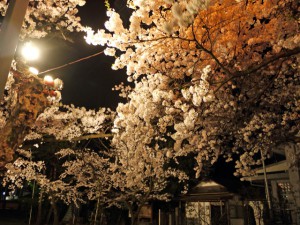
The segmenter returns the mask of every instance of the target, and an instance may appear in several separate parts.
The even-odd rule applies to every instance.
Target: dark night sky
[[[103,54],[48,73],[55,78],[61,78],[64,83],[64,87],[62,91],[62,102],[66,104],[73,104],[79,107],[83,106],[87,108],[97,109],[100,107],[106,107],[115,108],[118,101],[123,101],[118,96],[118,92],[111,90],[116,85],[127,79],[125,71],[113,71],[110,66],[113,62],[113,58]],[[41,49],[41,59],[35,62],[36,66],[41,72],[73,61],[93,54],[101,51],[105,48],[101,46],[91,46],[85,43],[84,37],[84,33],[71,33],[71,38],[75,43],[68,42],[59,37],[55,37],[51,36],[37,42],[38,45]],[[107,18],[105,11],[104,1],[94,0],[87,0],[86,6],[79,7],[79,14],[82,20],[83,26],[91,26],[96,30],[104,27],[104,23]],[[111,5],[122,13],[123,7],[122,0],[115,0]]]

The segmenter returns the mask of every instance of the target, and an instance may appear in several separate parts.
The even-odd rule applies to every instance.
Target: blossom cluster
[[[70,32],[77,31],[81,31],[84,29],[80,23],[80,17],[76,15],[79,13],[77,7],[83,6],[87,2],[84,0],[74,0],[70,1],[66,0],[57,0],[51,1],[43,0],[39,1],[35,0],[31,0],[27,9],[24,22],[22,27],[21,36],[22,39],[27,38],[40,38],[45,36],[51,32],[59,30],[63,33],[66,31]],[[4,16],[8,6],[6,0],[0,1],[0,13]]]
[[[135,86],[128,95],[129,102],[118,106],[114,129],[116,133],[115,146],[126,145],[129,150],[138,146],[146,151],[145,146],[159,142],[159,149],[174,160],[178,157],[187,155],[192,152],[198,154],[195,158],[198,163],[198,175],[205,160],[214,163],[222,155],[229,161],[232,160],[234,155],[238,155],[236,174],[245,176],[262,161],[256,159],[269,155],[272,148],[281,142],[288,141],[288,136],[299,132],[299,91],[299,66],[298,30],[299,25],[288,5],[292,0],[280,0],[280,4],[265,0],[263,4],[256,2],[248,4],[242,1],[225,0],[221,3],[210,1],[148,1],[134,0],[127,2],[133,10],[129,20],[131,24],[126,29],[119,14],[110,8],[108,14],[109,18],[105,25],[108,31],[100,30],[96,34],[90,29],[85,39],[91,43],[107,46],[106,54],[116,57],[113,69],[127,68],[128,81],[133,82]],[[260,156],[260,148],[264,154]]]
[[[40,114],[31,130],[31,132],[26,136],[26,140],[41,138],[44,135],[52,136],[58,140],[67,140],[71,141],[74,138],[89,134],[94,134],[105,129],[110,120],[113,118],[113,112],[108,109],[102,108],[97,111],[93,110],[88,110],[83,107],[81,108],[77,108],[72,105],[70,106],[65,105],[59,106],[53,105],[47,108],[42,114]]]

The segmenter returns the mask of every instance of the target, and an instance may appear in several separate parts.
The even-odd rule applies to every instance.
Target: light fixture
[[[38,75],[39,73],[38,69],[37,69],[33,67],[30,67],[28,68],[29,72],[30,72],[35,75]]]
[[[25,43],[22,49],[22,56],[26,59],[24,60],[32,61],[37,60],[39,58],[40,54],[40,52],[38,48],[31,43],[33,42],[29,42]]]
[[[52,77],[53,76],[47,75],[44,77],[44,82],[46,85],[53,86],[54,85],[54,81]]]

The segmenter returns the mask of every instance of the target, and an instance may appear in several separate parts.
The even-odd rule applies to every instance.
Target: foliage
[[[140,209],[146,202],[154,199],[167,200],[171,197],[167,189],[169,180],[185,183],[190,178],[180,165],[183,160],[191,161],[191,155],[195,160],[196,177],[200,175],[203,165],[213,164],[222,156],[228,161],[235,160],[236,166],[236,175],[250,175],[254,166],[260,165],[262,158],[271,154],[273,148],[280,144],[295,140],[299,133],[300,97],[299,55],[300,51],[299,14],[297,0],[238,1],[232,0],[217,1],[213,0],[160,0],[154,1],[130,0],[127,5],[133,10],[128,28],[123,26],[123,22],[119,14],[108,6],[108,20],[105,24],[107,30],[100,30],[96,33],[90,28],[86,28],[88,43],[106,46],[105,54],[116,57],[113,69],[127,68],[128,81],[134,82],[134,88],[128,88],[121,84],[121,94],[129,100],[125,103],[119,103],[115,113],[108,109],[90,110],[70,106],[54,105],[45,109],[47,104],[35,103],[36,99],[43,94],[43,86],[39,89],[38,96],[17,100],[24,103],[26,114],[18,113],[14,121],[21,130],[25,125],[26,131],[14,142],[19,146],[27,133],[26,140],[42,142],[65,141],[73,145],[59,150],[57,156],[61,157],[62,170],[51,180],[43,172],[46,159],[33,159],[27,150],[18,150],[23,157],[8,165],[7,178],[19,185],[23,181],[35,180],[51,198],[62,199],[68,203],[80,204],[88,200],[96,200],[103,205],[126,205],[131,212],[133,225],[135,223]],[[52,4],[45,1],[31,2],[31,8],[39,12],[48,7],[56,7],[61,14],[52,21],[71,19],[76,13],[72,9],[84,1],[58,1]],[[17,99],[17,89],[12,88],[6,97],[0,120],[2,130],[9,122],[12,99]],[[106,138],[107,145],[103,145],[98,149],[78,145],[79,141],[92,138]],[[59,4],[71,4],[67,11],[60,11]],[[8,137],[13,134],[12,129],[7,132]],[[188,190],[185,185],[182,191]],[[32,14],[38,18],[38,14]],[[36,107],[41,104],[42,108]]]
[[[41,1],[31,0],[27,9],[24,22],[22,27],[21,36],[22,39],[27,38],[39,38],[43,37],[52,32],[59,31],[66,40],[65,34],[66,32],[81,31],[83,26],[80,23],[80,17],[77,16],[78,11],[77,7],[85,4],[86,0],[74,0],[70,1],[66,0],[56,0],[52,1],[42,0]],[[0,0],[0,13],[4,16],[8,6],[8,0]]]
[[[44,110],[44,111],[37,119],[31,130],[26,137],[27,140],[31,140],[38,139],[49,141],[61,141],[72,141],[77,140],[81,137],[87,136],[91,134],[99,134],[98,138],[99,137],[105,137],[105,133],[109,132],[112,122],[115,113],[109,109],[101,108],[98,110],[88,110],[83,107],[81,108],[77,108],[72,105],[71,106],[65,105],[59,104],[61,105],[53,105]],[[110,136],[109,134],[106,136]]]
[[[236,159],[236,175],[249,175],[253,167],[261,163],[261,150],[263,157],[271,154],[271,150],[280,143],[294,141],[299,129],[299,55],[300,51],[299,20],[299,13],[297,1],[293,0],[237,1],[233,0],[217,1],[184,0],[180,1],[167,0],[147,1],[129,1],[129,6],[133,9],[129,28],[125,28],[119,14],[111,9],[107,14],[109,19],[105,24],[107,31],[100,30],[96,33],[90,29],[86,29],[87,33],[86,39],[88,43],[108,46],[105,53],[117,57],[112,69],[121,69],[126,67],[129,81],[134,81],[135,86],[132,92],[128,94],[129,102],[118,106],[116,124],[120,137],[132,134],[131,130],[140,128],[140,133],[147,132],[148,136],[147,143],[166,142],[164,154],[175,159],[195,152],[198,164],[195,168],[199,175],[204,161],[214,163],[220,156],[225,157],[228,161]]]
[[[61,158],[69,158],[63,163],[63,167],[65,168],[64,172],[60,175],[60,179],[64,180],[65,183],[71,188],[71,192],[68,193],[68,203],[73,202],[77,205],[81,202],[86,203],[86,199],[91,201],[99,199],[102,205],[110,201],[107,199],[111,186],[111,180],[109,170],[109,157],[104,155],[106,153],[97,153],[89,149],[77,150],[67,149],[63,149],[57,153]]]
[[[88,143],[91,142],[77,137],[84,137],[85,133],[89,138],[91,133],[94,134],[93,138],[101,137],[111,124],[110,120],[112,115],[109,114],[110,110],[100,109],[97,113],[93,110],[79,109],[72,106],[59,106],[53,105],[49,107],[39,116],[31,130],[25,138],[23,145],[23,149],[17,149],[16,159],[11,163],[6,164],[6,173],[4,181],[4,185],[9,185],[12,189],[17,188],[21,188],[29,182],[35,183],[39,190],[42,200],[45,195],[52,206],[56,219],[58,214],[56,204],[60,200],[67,204],[73,204],[78,207],[82,204],[91,201],[100,199],[102,204],[107,202],[105,198],[110,186],[108,171],[108,157],[104,153],[98,152],[88,149]],[[90,127],[91,123],[95,124]]]
[[[11,69],[7,84],[5,89],[7,90],[5,97],[2,99],[0,109],[0,127],[1,131],[0,140],[0,168],[13,159],[14,152],[19,145],[21,145],[25,136],[29,131],[37,118],[54,100],[50,97],[53,91],[44,84],[43,80],[35,76],[29,72],[27,67],[22,62],[18,60]],[[59,30],[65,39],[64,32],[82,31],[82,27],[80,23],[80,18],[76,16],[78,10],[76,7],[85,5],[85,0],[79,0],[77,1],[30,1],[25,17],[20,37],[20,39],[31,38],[40,38],[55,30]],[[8,6],[8,0],[0,0],[0,13],[4,16]],[[61,99],[55,99],[56,102]]]
[[[15,70],[12,70],[8,83],[7,88],[9,88],[8,93],[1,107],[0,130],[1,130],[0,139],[0,158],[1,156],[0,167],[4,167],[5,163],[13,159],[14,152],[19,145],[21,145],[26,135],[29,131],[31,127],[35,122],[40,113],[44,111],[44,109],[50,105],[49,96],[45,90],[47,90],[46,85],[44,85],[41,79],[29,73],[21,73]]]
[[[151,127],[147,127],[147,124],[142,121],[137,117],[127,117],[128,115],[124,114],[124,120],[121,122],[136,124],[128,128],[127,132],[118,132],[114,134],[112,141],[113,153],[115,156],[115,163],[110,165],[111,171],[111,176],[112,186],[115,190],[113,200],[115,204],[119,204],[125,206],[130,212],[132,219],[132,224],[136,223],[141,209],[147,202],[155,200],[161,200],[168,201],[172,196],[169,190],[169,184],[172,178],[174,183],[183,183],[182,193],[187,190],[186,182],[189,177],[182,171],[168,165],[170,160],[164,153],[166,149],[160,149],[160,146],[156,143],[151,143],[152,138],[155,136],[156,132]],[[114,120],[120,122],[119,119]]]

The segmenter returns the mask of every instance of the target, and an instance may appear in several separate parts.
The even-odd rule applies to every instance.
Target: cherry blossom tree
[[[157,131],[148,123],[144,121],[137,115],[133,113],[137,109],[135,105],[130,103],[124,104],[119,104],[117,117],[114,121],[114,133],[112,141],[113,153],[115,157],[115,163],[111,165],[111,175],[112,185],[116,191],[113,198],[114,204],[119,204],[123,205],[129,210],[131,217],[131,224],[134,225],[138,223],[139,215],[141,208],[148,202],[154,200],[170,200],[171,196],[167,189],[171,179],[176,179],[177,182],[183,183],[183,193],[187,190],[186,182],[189,178],[184,172],[170,166],[169,159],[165,153],[168,149],[167,147],[163,148],[164,142],[160,139]],[[154,110],[149,106],[148,110]],[[141,98],[146,96],[140,96]]]
[[[87,148],[85,143],[83,148],[81,142],[93,138],[107,138],[111,136],[105,134],[111,126],[114,113],[108,109],[101,109],[98,111],[81,108],[76,108],[73,106],[60,106],[52,105],[39,115],[27,136],[24,138],[23,149],[18,149],[17,159],[13,162],[6,165],[5,184],[10,184],[19,188],[29,182],[34,182],[38,188],[40,197],[39,202],[38,215],[41,215],[42,199],[45,195],[50,202],[54,217],[53,224],[58,224],[59,220],[59,211],[56,203],[61,200],[67,204],[73,204],[78,207],[80,204],[95,200],[98,202],[97,207],[106,202],[105,198],[110,186],[108,172],[109,158],[105,153],[106,149],[98,153]],[[37,224],[41,223],[41,218],[37,217]]]
[[[46,107],[50,106],[52,97],[49,94],[48,87],[44,84],[42,79],[29,73],[22,73],[16,70],[12,70],[8,80],[6,88],[7,94],[4,98],[0,107],[0,131],[1,129],[0,138],[0,168],[2,168],[5,164],[13,159],[14,152],[23,141],[26,135],[37,118],[39,114],[43,112]]]
[[[63,149],[57,153],[59,157],[66,160],[63,165],[65,171],[61,174],[59,179],[64,182],[65,188],[68,187],[61,198],[68,203],[73,203],[77,204],[95,200],[97,201],[94,222],[101,207],[109,207],[113,205],[124,206],[131,212],[133,225],[137,222],[139,212],[142,206],[147,202],[156,199],[165,200],[170,199],[171,195],[166,190],[170,178],[174,178],[183,183],[188,179],[187,175],[183,172],[177,170],[168,165],[170,159],[164,154],[168,149],[159,150],[158,147],[164,145],[165,141],[157,140],[154,144],[153,139],[158,133],[141,120],[139,124],[131,123],[134,121],[140,121],[138,117],[127,112],[127,104],[119,104],[119,113],[117,119],[115,113],[107,109],[101,109],[97,112],[93,110],[86,110],[83,108],[76,108],[72,106],[54,106],[50,107],[41,114],[32,128],[32,132],[27,135],[26,140],[53,141],[62,141],[77,142],[85,139],[98,138],[113,138],[105,145],[101,145],[99,150],[84,149],[73,148]],[[127,122],[132,124],[131,130],[124,131],[124,127]]]
[[[41,173],[44,162],[28,163],[30,156],[25,161],[7,165],[11,177],[20,177],[29,180],[35,179],[51,198],[62,198],[67,202],[81,203],[85,197],[91,200],[106,201],[107,192],[113,204],[125,205],[131,213],[132,224],[136,224],[141,207],[147,202],[155,199],[166,200],[171,197],[167,190],[168,181],[174,178],[184,183],[189,177],[175,166],[184,157],[195,155],[197,176],[199,177],[203,164],[216,162],[220,156],[229,160],[236,160],[236,175],[250,175],[253,167],[260,164],[262,159],[271,154],[271,149],[281,143],[296,141],[296,136],[299,132],[299,99],[300,94],[299,63],[300,44],[299,25],[299,13],[297,0],[284,0],[244,1],[228,0],[220,1],[210,0],[159,0],[155,1],[129,0],[128,5],[132,10],[129,27],[125,27],[119,14],[109,7],[108,14],[109,19],[105,24],[107,31],[101,30],[95,33],[91,28],[86,28],[88,43],[106,45],[105,53],[116,58],[113,69],[127,68],[128,80],[134,84],[133,88],[121,87],[121,95],[127,98],[128,102],[118,105],[115,114],[109,110],[90,111],[69,106],[55,106],[37,111],[33,106],[25,108],[34,115],[33,123],[28,124],[18,141],[8,143],[18,143],[9,152],[10,156],[2,161],[11,160],[14,149],[22,143],[26,134],[26,140],[74,142],[95,137],[111,137],[108,153],[112,155],[102,155],[88,148],[77,149],[67,148],[57,153],[63,159],[72,158],[64,164],[65,172],[51,181]],[[32,9],[39,10],[66,2],[58,1],[52,4],[43,1],[31,3]],[[10,113],[9,106],[4,104],[1,116],[1,129],[7,124]],[[29,168],[28,172],[13,168],[19,165]],[[23,118],[15,121],[23,121],[33,117],[15,114]],[[17,95],[11,90],[8,100]],[[76,0],[67,4],[80,4]],[[5,137],[10,137],[12,128]],[[66,19],[63,14],[58,19]],[[45,95],[41,87],[40,94]]]
[[[106,149],[97,151],[85,148],[81,149],[77,147],[63,149],[56,153],[65,162],[61,165],[64,169],[60,174],[56,169],[56,176],[51,178],[45,174],[40,174],[40,167],[34,170],[37,164],[48,170],[50,169],[45,160],[37,157],[18,158],[14,163],[7,164],[7,171],[6,179],[19,186],[24,182],[35,180],[42,193],[48,197],[55,213],[55,225],[58,220],[58,215],[56,203],[59,198],[68,204],[73,203],[78,206],[89,201],[97,201],[94,218],[95,222],[100,208],[114,205],[127,207],[132,215],[132,224],[136,224],[141,207],[147,202],[155,199],[168,200],[171,196],[166,189],[170,179],[175,178],[180,182],[185,182],[188,178],[185,173],[176,170],[167,165],[170,160],[164,153],[165,150],[159,151],[159,139],[155,145],[149,142],[153,137],[149,138],[150,133],[145,131],[149,128],[141,121],[140,126],[144,126],[142,133],[138,127],[126,133],[121,132],[122,128],[120,124],[131,120],[128,113],[125,117],[120,117],[114,122],[114,135],[112,141]],[[112,124],[115,114],[109,110],[100,109],[99,112],[67,106],[61,107],[54,106],[47,108],[37,119],[30,133],[24,139],[31,142],[67,141],[73,143],[86,138],[105,137],[105,133],[111,130]],[[108,133],[107,137],[112,136]]]
[[[78,11],[78,7],[83,6],[86,1],[84,0],[74,0],[70,1],[66,0],[59,0],[49,1],[45,0],[37,1],[33,0],[29,2],[29,3],[23,24],[21,34],[20,36],[22,39],[27,38],[40,38],[46,36],[47,34],[59,31],[63,38],[68,39],[66,34],[75,31],[82,31],[82,26],[80,23],[80,18],[81,17],[77,16]],[[0,0],[0,13],[4,16],[8,6],[8,0]]]
[[[75,150],[71,149],[63,149],[57,153],[61,158],[65,158],[66,160],[63,165],[65,169],[63,173],[60,175],[60,179],[69,186],[71,191],[62,198],[68,203],[74,203],[78,208],[80,204],[86,204],[90,201],[95,201],[96,203],[91,219],[94,225],[100,216],[100,221],[103,213],[103,209],[110,204],[113,200],[109,198],[112,187],[110,169],[109,171],[111,157],[106,149],[99,151],[97,151],[85,148],[86,149],[79,149]]]
[[[72,105],[68,105],[56,104],[44,110],[44,112],[40,114],[35,123],[31,128],[30,132],[26,136],[25,140],[33,140],[37,139],[43,141],[78,141],[92,138],[111,137],[110,130],[115,113],[111,109],[101,108],[98,110],[88,110],[83,107],[79,108]]]
[[[23,63],[16,59],[11,70],[5,89],[6,89],[4,99],[1,99],[0,112],[0,168],[13,159],[14,152],[18,146],[22,144],[24,138],[40,113],[51,104],[52,100],[51,96],[57,95],[57,102],[60,98],[60,94],[51,90],[44,84],[43,80],[33,75]],[[30,1],[23,24],[20,36],[20,40],[24,40],[43,37],[50,33],[59,32],[66,40],[68,32],[79,31],[83,30],[80,23],[80,19],[77,15],[78,11],[77,7],[85,4],[85,0],[71,1],[48,1]],[[0,12],[4,17],[9,3],[7,0],[2,0],[0,3]]]
[[[271,150],[278,144],[296,140],[296,136],[299,132],[299,55],[300,51],[299,20],[299,7],[296,0],[284,0],[244,1],[228,0],[222,1],[188,0],[177,1],[169,0],[150,1],[130,0],[127,4],[133,11],[129,19],[130,25],[125,28],[120,15],[111,8],[107,13],[109,19],[105,24],[107,31],[101,30],[95,33],[92,29],[86,27],[86,41],[91,44],[107,46],[105,53],[116,58],[113,69],[127,68],[128,81],[134,81],[134,90],[128,95],[129,103],[117,109],[118,116],[122,118],[125,112],[132,115],[121,126],[123,130],[121,135],[133,135],[132,127],[137,126],[141,131],[149,134],[151,140],[165,140],[170,146],[165,155],[175,158],[192,152],[198,154],[195,158],[198,164],[196,168],[199,176],[204,160],[213,163],[221,156],[236,161],[236,175],[249,175],[253,167],[261,164],[262,158],[271,154]],[[139,123],[145,123],[147,128],[143,131],[144,127]]]
[[[54,167],[47,165],[47,159],[33,159],[30,151],[23,149],[19,149],[22,144],[35,141],[39,142],[60,141],[72,143],[87,139],[111,136],[110,134],[106,134],[111,123],[107,120],[110,120],[113,114],[111,111],[104,109],[98,111],[75,108],[74,106],[62,106],[58,104],[60,97],[59,93],[45,84],[43,80],[33,75],[24,64],[17,61],[15,67],[11,69],[9,80],[6,86],[6,93],[1,106],[1,134],[0,138],[1,148],[1,167],[13,159],[15,150],[19,151],[14,162],[6,165],[6,181],[11,182],[19,187],[26,182],[35,182],[39,188],[41,197],[46,195],[51,203],[54,215],[54,224],[58,224],[58,211],[56,205],[57,200],[61,199],[68,203],[77,203],[83,200],[83,193],[77,189],[86,185],[88,200],[99,200],[101,191],[100,179],[105,180],[102,171],[98,170],[104,158],[98,157],[97,159],[95,153],[87,150],[86,157],[82,159],[85,163],[89,155],[93,162],[86,163],[86,166],[92,166],[97,169],[98,177],[101,172],[102,177],[97,178],[93,187],[82,179],[84,176],[78,177],[79,173],[75,173],[71,174],[72,169],[81,169],[85,176],[88,172],[87,169],[82,167],[78,164],[71,164],[66,162],[64,166],[66,169],[65,173],[60,175],[55,168],[51,173],[44,173]],[[79,23],[80,18],[76,16],[78,11],[76,7],[84,5],[84,0],[77,1],[30,1],[21,33],[20,37],[22,40],[30,38],[40,38],[57,31],[66,39],[66,32],[81,31],[83,26]],[[4,16],[7,6],[7,1],[0,1],[0,11]],[[72,175],[77,178],[77,184],[70,184],[65,180]],[[71,155],[71,149],[66,149],[59,152],[61,156]],[[79,157],[79,150],[73,156]],[[92,194],[95,188],[100,191]]]
[[[54,225],[58,225],[59,219],[58,215],[58,211],[56,203],[60,196],[61,196],[66,192],[68,187],[60,180],[55,180],[56,173],[51,173],[48,177],[45,171],[46,170],[45,163],[41,161],[32,160],[32,151],[23,149],[18,149],[19,157],[12,163],[8,163],[6,166],[7,170],[6,175],[4,178],[4,185],[10,185],[9,188],[13,190],[17,188],[22,188],[25,183],[33,183],[33,195],[37,185],[40,189],[39,206],[41,205],[42,200],[46,193],[51,205],[53,211]],[[37,224],[41,223],[40,222],[41,217],[37,217]],[[41,216],[41,207],[39,207],[38,215]]]

